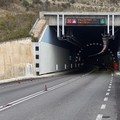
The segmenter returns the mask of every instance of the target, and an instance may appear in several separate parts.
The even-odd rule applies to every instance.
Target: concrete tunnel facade
[[[87,68],[88,66],[93,65],[107,64],[108,68],[113,62],[117,62],[117,56],[116,54],[118,50],[119,46],[119,24],[118,20],[119,18],[117,14],[117,19],[116,19],[111,16],[111,20],[115,19],[114,23],[110,22],[108,23],[108,19],[110,21],[110,18],[108,18],[107,14],[103,15],[101,18],[104,16],[105,20],[105,24],[101,25],[96,24],[92,25],[65,25],[65,22],[64,25],[64,36],[61,34],[63,34],[62,29],[63,28],[62,23],[62,19],[60,16],[59,21],[60,19],[59,28],[59,36],[61,36],[62,37],[58,37],[58,26],[56,22],[58,20],[57,16],[55,21],[55,16],[50,14],[50,17],[44,28],[41,33],[41,34],[38,38],[38,42],[33,42],[34,56],[35,62],[36,74],[38,75],[55,72],[68,70],[72,69],[76,69],[80,68],[85,67]],[[104,34],[108,36],[108,40],[109,44],[108,43],[107,47],[104,52],[100,53],[100,51],[102,51],[104,44],[102,39]],[[67,18],[69,18],[72,16],[71,13],[69,17],[67,14]],[[85,15],[87,16],[86,19],[90,15]],[[64,23],[65,21],[67,19],[64,19]],[[71,37],[74,36],[74,39]],[[48,16],[44,18],[48,18]],[[52,22],[52,18],[53,16],[53,20]],[[109,24],[109,28],[108,30],[108,26]],[[114,28],[113,30],[113,26],[114,24]],[[74,18],[76,17],[71,17]]]
[[[57,36],[56,35],[56,31],[49,26],[47,25],[44,30],[41,37],[40,37],[38,42],[37,43],[33,43],[34,52],[35,56],[36,69],[36,73],[39,74],[51,73],[53,72],[62,71],[70,69],[72,65],[71,66],[72,62],[71,60],[72,58],[71,51],[70,49],[71,45],[64,41],[62,41],[58,40]]]

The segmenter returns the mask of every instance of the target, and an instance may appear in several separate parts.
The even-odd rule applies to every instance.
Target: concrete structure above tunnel
[[[102,12],[84,12],[80,13],[74,12],[40,12],[40,17],[44,17],[43,16],[48,20],[47,24],[50,26],[57,26],[57,36],[60,37],[60,33],[59,30],[60,32],[59,26],[62,26],[62,35],[64,35],[64,26],[68,26],[72,25],[77,26],[107,26],[107,33],[112,35],[113,36],[114,36],[115,28],[113,27],[118,26],[120,26],[120,13],[118,12],[113,13],[105,12],[106,13]],[[70,18],[74,20],[75,20],[76,18],[79,23],[75,24],[68,24],[67,22],[68,18],[69,20]],[[112,33],[110,33],[110,26],[112,26]]]
[[[52,26],[53,25],[57,25],[57,18],[59,15],[59,25],[62,25],[63,23],[63,19],[65,22],[66,18],[71,18],[69,17],[75,18],[84,17],[89,18],[93,17],[94,18],[105,18],[106,24],[108,24],[108,19],[110,24],[112,27],[112,19],[114,19],[114,25],[116,26],[120,26],[120,12],[115,12],[111,13],[107,12],[103,13],[105,12],[81,12],[83,13],[75,12],[40,12],[40,18],[44,16],[48,21],[48,24]],[[114,15],[115,19],[113,17]]]

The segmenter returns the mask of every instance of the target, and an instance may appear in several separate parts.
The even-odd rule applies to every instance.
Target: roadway
[[[117,117],[118,109],[116,103],[116,83],[117,85],[116,80],[110,71],[97,71],[97,72],[86,74],[74,74],[58,76],[56,77],[44,78],[40,80],[39,79],[30,81],[27,81],[19,83],[14,83],[2,85],[0,85],[0,120],[119,120]],[[47,87],[47,91],[43,90],[45,89],[45,84]]]

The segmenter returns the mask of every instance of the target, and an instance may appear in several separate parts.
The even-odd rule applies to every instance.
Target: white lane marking
[[[111,87],[112,86],[107,87],[110,89]]]
[[[111,91],[111,89],[106,90],[109,91]]]
[[[110,93],[106,93],[107,96],[111,94]]]
[[[109,85],[110,86],[112,86],[111,82]]]
[[[48,88],[48,91],[40,91],[35,93],[22,98],[11,102],[3,106],[0,110],[0,112],[9,108],[11,108],[11,107],[21,103],[29,100],[36,97],[51,91],[63,86],[70,83],[74,81],[73,78],[72,80],[62,83],[52,87]]]
[[[0,112],[9,108],[11,108],[11,107],[21,103],[28,100],[43,94],[47,92],[45,91],[41,91],[39,92],[38,92],[34,94],[24,97],[15,101],[9,103],[3,106],[0,110]]]
[[[106,108],[106,104],[102,104],[101,107],[101,109],[105,109]]]
[[[108,97],[106,97],[105,96],[104,101],[108,101]]]
[[[96,120],[102,120],[103,114],[98,114]]]
[[[2,106],[0,106],[0,109],[4,107]]]
[[[14,101],[13,101],[5,105],[0,109],[0,113],[2,111],[12,107],[11,107],[21,103],[29,100],[33,98],[41,95],[56,89],[70,83],[76,80],[73,79],[63,83],[57,85],[52,87],[48,88],[48,91],[40,91],[35,93],[19,99]],[[76,79],[77,80],[77,79]]]
[[[113,78],[113,73],[111,75]]]
[[[25,97],[19,99],[6,104],[7,105],[3,105],[0,109],[0,112],[7,109],[12,107],[16,105],[29,100],[36,97],[51,91],[59,88],[66,85],[78,80],[79,80],[79,79],[81,76],[74,78],[70,80],[59,84],[52,87],[48,88],[48,91],[44,91],[44,90],[34,93]],[[90,71],[89,73],[85,74],[87,75],[91,73]]]

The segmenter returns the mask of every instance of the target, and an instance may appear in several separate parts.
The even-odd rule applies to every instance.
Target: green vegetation
[[[0,20],[0,41],[5,41],[14,39],[18,38],[25,37],[29,36],[29,32],[32,26],[35,21],[35,15],[29,14],[16,14],[18,15],[7,14],[6,17],[1,17]]]
[[[30,6],[28,1],[26,0],[22,0],[22,3],[24,7],[25,7],[27,11],[29,10],[29,6]]]
[[[7,6],[15,0],[0,0],[0,7]]]
[[[26,37],[29,36],[29,32],[35,21],[38,16],[38,12],[41,11],[69,11],[85,12],[89,11],[93,12],[104,11],[108,12],[109,11],[114,12],[120,11],[120,0],[80,0],[0,0],[0,41],[2,41],[14,39],[22,37]]]

